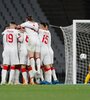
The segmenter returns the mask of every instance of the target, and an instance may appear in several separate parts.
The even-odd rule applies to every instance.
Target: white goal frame
[[[76,56],[77,53],[76,42],[76,23],[90,23],[90,20],[73,20],[73,84],[76,84],[76,72],[77,74],[76,66],[77,62],[76,58],[77,54]]]

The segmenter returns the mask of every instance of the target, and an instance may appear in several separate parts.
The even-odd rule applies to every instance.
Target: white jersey
[[[39,37],[41,46],[47,46],[51,45],[51,39],[50,32],[47,30],[39,29]]]
[[[9,48],[7,47],[13,48],[17,48],[17,44],[19,36],[19,34],[18,30],[14,29],[7,29],[2,33],[3,37],[3,42],[4,48]]]
[[[28,35],[33,35],[31,36],[36,35],[37,35],[37,34],[39,27],[38,23],[34,22],[27,21],[21,24],[22,27],[25,27],[26,32],[30,34]]]
[[[39,26],[38,23],[34,22],[27,21],[21,24],[22,27],[25,27],[25,30],[29,37],[28,50],[34,52],[40,52],[40,43],[38,34],[38,30]]]
[[[4,49],[3,54],[2,53],[3,59],[3,64],[11,65],[15,65],[19,64],[18,54],[17,45],[18,39],[20,36],[19,31],[18,31],[15,29],[7,29],[2,33],[3,37],[3,43],[4,47],[3,45]]]
[[[23,40],[21,44],[21,47],[23,47],[27,48],[28,44],[29,37],[27,33],[25,31],[23,34]]]

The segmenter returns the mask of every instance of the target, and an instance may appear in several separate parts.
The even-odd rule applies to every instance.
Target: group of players
[[[35,22],[32,16],[27,16],[25,22],[19,25],[18,26],[15,22],[11,22],[8,27],[7,26],[3,32],[2,31],[3,39],[3,51],[2,55],[3,59],[2,71],[1,78],[1,84],[6,84],[7,82],[7,74],[9,69],[10,73],[9,71],[9,77],[8,84],[20,84],[19,79],[20,71],[22,74],[23,84],[27,85],[28,84],[32,84],[32,85],[36,83],[39,84],[50,84],[55,83],[53,84],[58,84],[59,82],[56,75],[55,70],[55,69],[53,66],[54,60],[53,62],[54,55],[53,48],[52,50],[51,43],[51,34],[48,28],[48,24],[46,23],[39,23]]]

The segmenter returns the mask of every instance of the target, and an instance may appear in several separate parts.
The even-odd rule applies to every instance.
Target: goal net
[[[71,84],[84,83],[85,77],[87,73],[88,69],[88,66],[90,62],[90,20],[74,20],[73,23],[73,25],[65,27],[61,27],[61,29],[63,33],[64,37],[65,49],[65,56],[66,68],[66,72],[65,83],[67,84]]]

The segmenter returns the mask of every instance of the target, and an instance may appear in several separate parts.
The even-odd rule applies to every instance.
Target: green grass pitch
[[[30,85],[26,86],[20,85],[16,86],[18,85],[14,86],[16,85],[11,86],[13,85],[1,85],[0,88],[0,100],[90,100],[90,86],[88,85],[32,85],[32,86]]]

